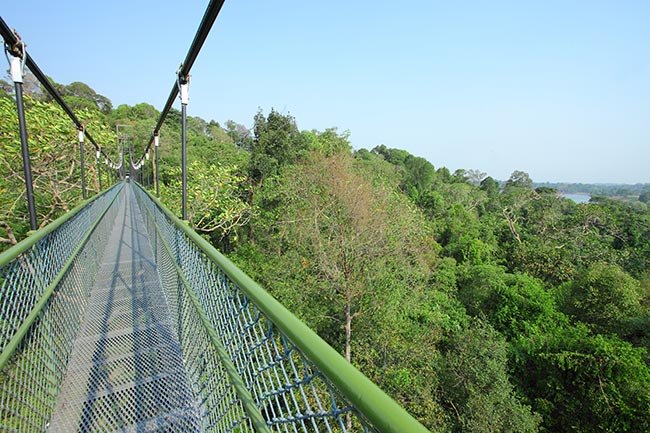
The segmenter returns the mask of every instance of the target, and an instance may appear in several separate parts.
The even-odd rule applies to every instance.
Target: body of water
[[[588,203],[591,197],[591,195],[586,193],[561,193],[562,196],[571,200],[575,202],[576,203]]]

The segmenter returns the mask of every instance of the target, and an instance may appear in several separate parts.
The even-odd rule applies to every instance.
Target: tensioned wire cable
[[[158,135],[167,116],[175,100],[179,93],[179,81],[188,80],[191,69],[225,1],[226,0],[212,0],[208,6],[193,40],[185,58],[177,73],[177,77],[173,84],[171,91],[148,143],[139,159],[137,160],[136,165],[144,159],[146,154],[150,149],[154,141],[154,137]]]
[[[27,66],[41,84],[59,105],[73,122],[79,130],[82,130],[84,134],[93,145],[96,151],[98,151],[113,164],[117,166],[96,142],[70,107],[66,103],[61,95],[52,84],[33,59],[29,53],[25,52],[26,59],[24,59]],[[5,42],[6,49],[11,52],[22,42],[16,32],[11,30],[2,17],[0,17],[0,32]]]

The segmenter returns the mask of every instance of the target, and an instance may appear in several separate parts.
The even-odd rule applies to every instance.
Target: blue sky
[[[511,1],[337,1],[320,2],[286,0],[266,1],[227,0],[224,7],[194,67],[189,114],[223,122],[229,118],[249,126],[258,107],[294,114],[301,129],[336,127],[350,131],[354,148],[382,145],[406,149],[431,161],[436,167],[477,168],[503,180],[515,169],[527,171],[535,181],[650,182],[650,5],[650,1],[617,0]],[[161,109],[208,1],[41,1],[23,0],[4,4],[0,11],[6,22],[19,31],[42,69],[59,82],[84,81],[116,104],[147,102]]]

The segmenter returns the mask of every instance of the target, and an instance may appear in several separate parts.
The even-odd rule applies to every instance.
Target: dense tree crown
[[[189,223],[231,258],[430,429],[445,432],[646,432],[650,430],[650,374],[648,350],[650,323],[650,213],[647,188],[632,191],[634,203],[598,196],[588,204],[576,204],[560,196],[552,185],[534,185],[528,174],[517,170],[503,184],[477,169],[451,171],[405,151],[381,146],[353,151],[346,131],[301,131],[294,117],[273,110],[257,112],[252,130],[230,120],[223,125],[196,117],[188,118]],[[78,159],[74,127],[36,85],[28,80],[27,112],[40,222],[46,224],[80,200]],[[117,157],[119,146],[138,155],[148,140],[159,112],[147,103],[112,108],[111,101],[83,83],[55,84],[109,153]],[[4,174],[0,179],[0,241],[5,248],[24,237],[27,233],[18,140],[11,86],[0,81],[0,163]],[[160,170],[162,200],[178,212],[180,205],[180,112],[172,110],[161,131]],[[96,165],[88,148],[89,187],[98,189]],[[141,179],[146,186],[152,174],[152,159],[143,168]]]

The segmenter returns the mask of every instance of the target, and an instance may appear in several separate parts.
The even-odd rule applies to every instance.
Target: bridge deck
[[[121,193],[123,197],[104,255],[104,260],[95,281],[83,322],[71,354],[69,366],[49,429],[53,432],[122,431],[200,431],[200,423],[194,395],[185,374],[180,346],[170,323],[166,304],[144,223],[130,185],[127,184]]]

